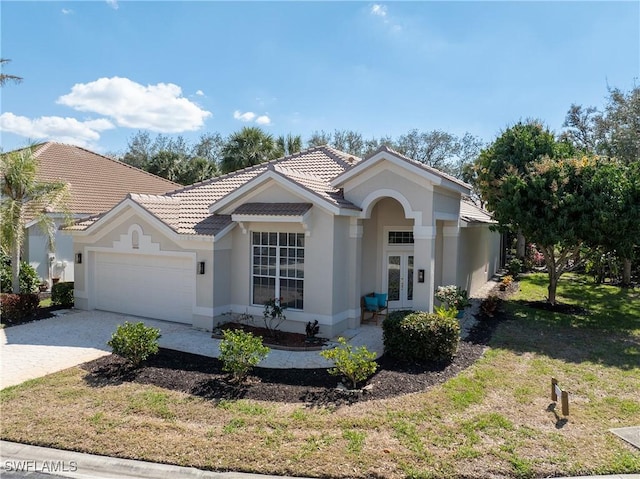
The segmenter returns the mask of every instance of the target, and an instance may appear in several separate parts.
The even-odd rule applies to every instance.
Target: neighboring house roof
[[[71,197],[69,207],[72,214],[79,215],[89,215],[106,212],[117,204],[131,192],[153,194],[163,194],[181,187],[180,185],[113,159],[76,146],[52,142],[47,142],[34,146],[34,157],[39,160],[37,178],[42,181],[63,181],[69,185]]]
[[[490,213],[474,204],[470,199],[462,199],[460,206],[460,216],[461,220],[468,223],[489,224],[496,224],[497,222],[492,217]]]
[[[265,181],[282,181],[284,185],[291,183],[313,201],[336,211],[361,210],[358,206],[345,199],[342,189],[332,186],[332,182],[364,160],[326,146],[319,146],[310,148],[286,157],[263,163],[208,180],[161,195],[131,194],[122,202],[131,201],[146,210],[178,234],[191,235],[215,235],[232,224],[231,214],[218,214],[218,211],[230,213],[229,208],[243,189],[247,191]],[[282,216],[302,216],[311,207],[310,203],[250,203],[235,206],[232,214]],[[383,146],[376,153],[387,152],[454,183],[469,188],[465,183],[420,163],[409,159]],[[85,231],[101,217],[97,216],[80,221],[67,230]]]

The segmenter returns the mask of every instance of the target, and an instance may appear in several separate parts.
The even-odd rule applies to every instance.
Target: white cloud
[[[195,94],[198,96],[204,96],[204,92],[201,90],[197,90]]]
[[[71,107],[79,111],[92,112],[110,117],[119,126],[165,133],[177,133],[196,130],[203,126],[204,122],[211,114],[183,96],[181,88],[175,84],[165,83],[144,86],[125,77],[99,78],[91,83],[73,85],[70,93],[57,99],[57,103]]]
[[[266,115],[262,115],[258,117],[255,120],[257,124],[262,125],[270,125],[271,123],[271,119]]]
[[[115,10],[117,10],[119,7],[118,0],[105,0],[108,5]]]
[[[387,10],[386,6],[379,4],[373,4],[370,10],[370,13],[377,16],[384,17],[387,15]]]
[[[71,9],[68,9],[64,8],[61,11],[64,15],[68,15],[73,13],[75,12]]]
[[[256,114],[255,113],[250,111],[243,113],[242,114],[239,110],[235,110],[233,114],[234,119],[239,120],[245,122],[249,122],[255,119],[256,118]]]
[[[35,140],[52,140],[84,146],[91,146],[100,139],[100,132],[104,130],[113,129],[114,125],[108,119],[100,119],[84,121],[80,121],[74,118],[65,117],[47,116],[32,119],[7,112],[0,115],[0,130]]]

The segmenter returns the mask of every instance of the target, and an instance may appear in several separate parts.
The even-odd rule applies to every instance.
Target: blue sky
[[[123,152],[131,136],[141,129],[195,140],[204,132],[219,132],[224,136],[245,126],[260,126],[273,135],[295,133],[306,139],[315,130],[354,129],[367,137],[398,136],[413,128],[425,130],[439,129],[460,135],[467,131],[489,142],[504,128],[520,119],[539,118],[557,132],[571,103],[603,107],[609,86],[629,91],[640,77],[640,2],[131,2],[120,0],[85,2],[15,2],[1,1],[1,56],[12,60],[2,71],[24,77],[23,83],[2,87],[0,124],[2,148],[5,152],[34,140],[54,140],[78,144],[100,152]]]

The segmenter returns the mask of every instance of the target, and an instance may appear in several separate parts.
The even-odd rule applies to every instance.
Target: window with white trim
[[[257,305],[264,305],[269,299],[280,298],[280,304],[291,309],[303,309],[304,285],[304,233],[252,232],[252,304]]]

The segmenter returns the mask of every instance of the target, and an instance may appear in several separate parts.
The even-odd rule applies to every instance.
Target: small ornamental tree
[[[353,389],[357,387],[358,382],[364,381],[372,375],[376,371],[378,366],[375,361],[376,353],[368,351],[366,347],[362,346],[355,348],[350,344],[348,344],[346,338],[340,337],[338,340],[339,345],[331,349],[322,351],[320,355],[324,358],[334,362],[334,367],[328,370],[330,374],[342,376],[351,382]]]
[[[153,355],[157,354],[159,350],[159,345],[158,341],[161,336],[159,329],[145,326],[143,322],[133,323],[126,322],[122,325],[119,325],[116,331],[107,343],[112,349],[113,353],[128,359],[132,363],[134,367],[139,367],[141,363]]]
[[[230,330],[223,330],[223,338],[219,346],[221,354],[219,358],[223,363],[223,370],[232,374],[234,381],[238,382],[244,379],[250,370],[254,367],[268,355],[270,349],[262,344],[262,338],[254,336],[253,334],[240,330]]]

